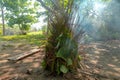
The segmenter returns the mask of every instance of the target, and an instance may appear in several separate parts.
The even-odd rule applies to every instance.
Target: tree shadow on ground
[[[0,52],[0,80],[65,80],[61,77],[48,76],[47,73],[48,73],[47,71],[43,71],[43,69],[41,67],[41,63],[44,56],[44,53],[46,52],[43,51],[36,53],[30,56],[16,62],[9,62],[7,59],[7,58],[20,54],[24,52],[30,51],[32,49],[37,47],[33,47],[29,45],[28,46],[24,45],[21,45],[23,46],[19,46],[18,48],[12,47],[14,48],[7,48],[1,51],[3,52]]]
[[[112,40],[114,41],[100,42],[92,43],[88,45],[85,46],[87,46],[84,50],[87,54],[86,53],[87,57],[88,59],[89,57],[88,65],[91,65],[91,68],[97,73],[103,76],[104,76],[104,78],[100,78],[99,76],[100,80],[104,80],[102,79],[107,80],[107,79],[114,80],[119,80],[120,78],[120,41],[116,40]]]

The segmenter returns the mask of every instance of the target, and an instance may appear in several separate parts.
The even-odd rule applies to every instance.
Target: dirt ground
[[[45,73],[41,68],[41,64],[40,64],[42,59],[44,55],[44,52],[42,51],[33,55],[30,56],[26,58],[15,63],[10,62],[6,59],[12,56],[14,56],[21,53],[29,51],[33,49],[38,48],[38,46],[30,45],[28,44],[16,42],[18,43],[11,42],[7,42],[3,41],[1,42],[0,43],[0,80],[75,80],[73,79],[63,79],[60,77],[55,78],[57,77],[52,77],[45,75]],[[116,40],[117,41],[98,42],[96,42],[88,44],[83,45],[82,49],[81,51],[85,53],[85,60],[82,62],[85,63],[87,68],[92,70],[92,72],[96,74],[96,77],[100,80],[120,80],[120,41]]]
[[[33,49],[39,48],[37,46],[25,44],[21,43],[5,42],[4,41],[0,43],[1,44],[0,47],[0,80],[25,80],[27,79],[21,79],[29,75],[30,73],[30,71],[34,70],[34,71],[38,71],[40,68],[41,69],[40,66],[40,62],[43,56],[44,56],[43,53],[44,52],[40,52],[30,56],[31,57],[28,57],[15,63],[9,62],[7,59],[7,58],[20,54],[24,52],[27,52]],[[31,79],[30,76],[27,80],[33,80],[35,79]],[[40,72],[43,72],[40,70],[39,73],[37,74],[41,74]],[[40,79],[43,80],[45,79]],[[34,69],[38,69],[36,70]],[[34,72],[36,73],[38,72]],[[19,78],[20,76],[20,79]]]
[[[98,74],[98,78],[101,80],[120,80],[120,41],[118,40],[114,40],[112,41],[100,42],[96,42],[85,45],[84,44],[84,48],[83,50],[86,54],[87,52],[86,57],[87,59],[83,62],[88,65],[88,67],[92,69],[94,73]]]

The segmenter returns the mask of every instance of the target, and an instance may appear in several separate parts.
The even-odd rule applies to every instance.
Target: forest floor
[[[64,79],[61,77],[56,77],[45,75],[46,73],[41,68],[41,62],[44,55],[44,52],[42,51],[30,56],[15,63],[12,63],[7,60],[8,57],[14,56],[21,53],[29,51],[33,49],[40,48],[37,46],[26,43],[17,42],[9,41],[0,41],[0,80],[75,80],[69,76],[69,79]],[[85,63],[86,67],[94,73],[95,73],[97,78],[100,80],[120,80],[120,41],[116,40],[112,41],[102,42],[95,42],[88,44],[83,45],[81,51],[85,53],[85,60],[82,62]],[[87,79],[82,79],[85,80]],[[93,80],[92,78],[91,80]]]

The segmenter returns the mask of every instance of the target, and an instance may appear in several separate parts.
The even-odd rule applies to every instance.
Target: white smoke
[[[78,25],[73,27],[73,29],[75,36],[79,34],[81,30],[82,29],[85,33],[85,34],[91,38],[93,38],[95,40],[103,40],[101,39],[107,37],[111,38],[111,35],[115,33],[120,33],[120,1],[118,0],[113,0],[106,2],[105,2],[98,0],[99,1],[95,0],[82,0],[79,4],[78,2],[74,5],[77,5],[77,8],[73,11],[76,13],[72,16],[76,19],[74,19],[74,24],[79,22],[79,24]],[[110,31],[111,30],[113,31]]]

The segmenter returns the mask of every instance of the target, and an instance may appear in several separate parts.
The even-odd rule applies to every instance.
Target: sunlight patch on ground
[[[11,54],[3,53],[2,54],[0,57],[1,58],[7,57]]]
[[[34,68],[40,67],[40,63],[36,62],[37,63],[33,63],[32,66]]]
[[[8,61],[6,60],[0,60],[0,64],[6,63]]]

